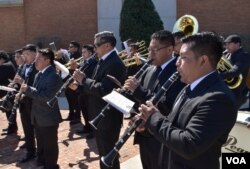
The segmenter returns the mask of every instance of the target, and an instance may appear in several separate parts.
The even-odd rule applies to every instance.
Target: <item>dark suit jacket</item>
[[[27,91],[25,93],[26,96],[32,98],[32,106],[31,117],[33,125],[35,123],[39,126],[43,127],[52,126],[58,125],[62,120],[62,118],[59,110],[58,101],[53,108],[49,107],[46,102],[55,96],[56,93],[60,88],[62,81],[60,77],[56,72],[56,70],[54,67],[50,66],[51,67],[47,68],[41,77],[37,84],[36,89],[34,85],[34,87],[28,87]],[[37,83],[35,79],[34,84]]]
[[[117,85],[110,80],[107,76],[108,74],[117,78],[122,84],[126,78],[125,67],[121,60],[116,53],[117,52],[112,52],[102,63],[99,68],[94,79],[88,78],[83,82],[82,89],[84,93],[88,94],[88,102],[89,107],[90,119],[91,120],[97,116],[101,111],[107,103],[102,99],[102,97],[108,94],[115,88],[117,88]],[[98,126],[98,130],[109,130],[113,128],[114,127],[121,126],[122,122],[122,113],[113,108],[111,108],[109,112],[107,114],[101,121]]]
[[[175,71],[176,73],[176,66],[175,64],[177,59],[175,58],[163,69],[158,78],[159,80],[156,81],[156,84],[152,83],[151,80],[152,74],[153,74],[156,67],[154,66],[150,66],[145,72],[142,76],[140,86],[134,91],[133,95],[138,102],[143,103],[152,98],[154,95],[159,89],[170,77]],[[158,106],[162,107],[163,113],[168,114],[172,108],[172,106],[174,102],[176,97],[185,85],[184,83],[180,82],[180,80],[178,80],[169,90],[166,94],[163,102],[165,103],[164,108],[161,104]],[[158,89],[155,88],[156,86]]]
[[[221,73],[221,77],[224,79],[238,77],[241,73],[243,77],[243,78],[242,82],[238,88],[232,89],[232,90],[236,97],[238,103],[238,107],[239,107],[245,102],[247,98],[246,95],[248,91],[247,87],[246,86],[246,80],[250,65],[250,58],[249,54],[245,52],[243,48],[241,48],[230,55],[229,61],[232,63],[233,67],[228,71],[223,72]]]
[[[236,120],[237,114],[236,100],[232,93],[220,78],[217,72],[211,74],[201,81],[193,90],[184,104],[180,107],[179,111],[174,111],[175,107],[166,119],[161,113],[155,113],[150,116],[146,123],[146,126],[155,137],[167,147],[170,155],[167,160],[170,165],[170,169],[219,169],[219,158],[221,154],[221,147],[226,140],[228,135]]]
[[[8,86],[9,82],[10,83],[8,79],[12,79],[11,80],[14,78],[16,70],[15,67],[11,61],[8,61],[0,65],[0,85],[7,86]],[[0,90],[0,98],[6,95],[7,92],[2,90]]]

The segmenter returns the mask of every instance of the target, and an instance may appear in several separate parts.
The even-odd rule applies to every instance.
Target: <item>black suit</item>
[[[217,72],[214,72],[203,79],[191,92],[188,96],[186,101],[180,106],[174,106],[168,117],[165,117],[161,114],[157,112],[151,115],[147,121],[146,126],[154,136],[158,140],[164,144],[168,149],[169,157],[163,159],[164,161],[168,161],[169,165],[168,169],[219,169],[219,158],[221,154],[221,147],[226,140],[228,135],[236,120],[237,112],[236,101],[233,94],[224,83],[219,76]]]
[[[243,78],[241,83],[240,86],[232,90],[236,97],[238,103],[237,104],[239,108],[244,102],[245,104],[247,97],[247,95],[246,97],[248,90],[246,84],[246,80],[250,65],[250,56],[242,49],[244,48],[240,48],[229,56],[229,60],[233,66],[229,71],[226,71],[221,73],[221,77],[224,79],[228,79],[236,77],[238,77],[241,73]]]
[[[55,96],[56,92],[60,89],[62,81],[60,77],[56,72],[56,69],[50,65],[38,79],[38,74],[40,74],[40,71],[36,76],[33,86],[35,87],[28,87],[25,93],[28,97],[32,98],[32,103],[31,120],[35,127],[36,136],[37,142],[37,156],[39,161],[44,163],[46,169],[54,169],[58,168],[57,163],[59,150],[58,149],[58,141],[57,132],[59,124],[62,120],[61,114],[60,114],[58,102],[57,101],[53,108],[49,107],[46,102]]]
[[[150,66],[142,77],[140,84],[141,84],[135,91],[133,94],[134,98],[135,98],[141,103],[145,103],[145,101],[150,99],[159,89],[164,83],[167,79],[168,80],[173,73],[176,72],[176,68],[175,64],[176,62],[176,58],[173,58],[168,64],[161,72],[157,80],[156,81],[152,81],[152,75],[153,75],[156,68],[155,66]],[[158,158],[160,154],[161,144],[158,140],[156,140],[147,130],[145,131],[140,133],[136,132],[135,136],[135,140],[134,140],[137,145],[138,143],[140,147],[140,151],[141,161],[144,169],[150,169],[159,168],[158,165]],[[178,94],[184,86],[184,84],[179,81],[177,81],[170,89],[166,94],[165,97],[164,101],[160,102],[158,106],[162,113],[165,113],[165,115],[169,113],[171,109],[175,99]]]
[[[8,86],[9,82],[10,84],[9,79],[13,79],[15,75],[16,69],[12,62],[10,61],[6,61],[6,62],[0,65],[0,85],[7,86]],[[1,98],[6,95],[7,92],[2,90],[0,90],[0,98]]]
[[[34,155],[36,152],[35,140],[34,127],[31,122],[31,113],[32,99],[24,95],[24,96],[21,100],[19,106],[20,115],[24,133],[25,137],[25,143],[27,151],[29,154]],[[35,76],[37,72],[36,68],[34,63],[29,67],[29,69],[27,65],[24,65],[23,68],[21,75],[21,76],[27,83],[27,85],[32,86]],[[30,70],[27,70],[28,69]]]
[[[89,123],[90,120],[89,119],[90,114],[88,110],[88,95],[85,93],[81,93],[81,91],[78,98],[79,102],[79,103],[82,113],[85,123],[84,130],[87,131],[92,131],[92,129]],[[97,60],[95,56],[92,56],[92,57],[85,61],[81,64],[79,65],[81,66],[87,63],[88,62],[90,63],[88,67],[84,70],[84,74],[85,73],[87,77],[91,78],[93,76],[93,72],[96,66],[97,62]]]
[[[103,107],[107,104],[102,98],[104,96],[110,93],[113,89],[117,87],[107,76],[108,74],[117,78],[121,82],[125,81],[126,76],[125,71],[125,67],[121,60],[114,50],[102,63],[96,73],[93,79],[87,78],[83,81],[83,86],[84,93],[88,94],[88,110],[90,114],[90,120],[96,117],[101,111]],[[98,126],[98,130],[94,132],[100,157],[105,155],[111,151],[119,137],[120,129],[122,124],[123,116],[120,112],[113,108],[111,108],[104,118],[101,121]],[[113,169],[120,169],[119,163],[118,156],[114,162]],[[100,161],[101,169],[107,169]]]
[[[0,85],[6,86],[10,83],[8,79],[13,79],[15,75],[16,70],[15,67],[11,61],[6,61],[6,62],[0,65]],[[4,97],[7,93],[6,91],[0,90],[0,98]],[[14,123],[8,127],[8,128],[13,127],[13,128],[17,128],[17,125],[15,120]],[[6,114],[7,119],[8,119],[11,113],[11,111],[7,111]]]

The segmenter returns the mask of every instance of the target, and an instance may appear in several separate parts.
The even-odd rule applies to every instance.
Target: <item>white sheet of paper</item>
[[[103,97],[103,101],[104,100],[115,108],[121,112],[125,114],[130,112],[135,103],[122,95],[116,91],[112,91],[111,93]]]
[[[248,122],[248,121],[245,119],[250,118],[250,114],[246,113],[238,113],[237,120],[237,122],[245,124],[249,123]]]

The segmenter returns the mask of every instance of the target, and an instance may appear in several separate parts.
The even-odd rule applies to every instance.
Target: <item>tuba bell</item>
[[[229,54],[224,54],[221,58],[217,65],[217,70],[220,72],[222,72],[230,70],[233,66],[227,58],[226,56]],[[243,78],[241,73],[238,77],[224,79],[224,81],[228,86],[230,89],[234,89],[238,87],[242,82]]]
[[[180,31],[184,33],[186,35],[192,35],[198,32],[198,27],[199,27],[197,19],[194,16],[190,15],[185,15],[181,17],[176,21],[176,22],[173,29],[173,32],[177,32]]]

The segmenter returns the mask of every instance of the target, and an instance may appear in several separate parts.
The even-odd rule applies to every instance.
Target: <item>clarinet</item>
[[[119,151],[139,125],[141,124],[142,120],[140,117],[136,116],[136,118],[132,125],[127,128],[124,133],[121,137],[116,143],[114,148],[105,156],[101,157],[101,159],[102,163],[108,167],[112,167],[114,159],[115,159],[118,154]],[[175,72],[162,86],[160,90],[150,99],[154,105],[158,104],[161,99],[170,88],[179,78],[180,77],[178,72]]]
[[[14,123],[17,110],[18,106],[19,106],[19,102],[21,98],[22,92],[20,91],[17,93],[21,96],[20,97],[19,99],[15,99],[14,102],[11,112],[11,113],[8,119],[9,123],[12,124]],[[28,81],[32,71],[33,71],[34,65],[34,63],[33,63],[30,68],[25,79],[23,83],[26,84],[27,84]]]
[[[48,101],[47,100],[48,107],[49,105],[52,109],[54,107],[55,103],[56,103],[58,98],[61,94],[63,92],[64,92],[67,87],[70,83],[74,82],[73,76],[70,76],[67,80],[61,87],[57,92],[53,98]],[[84,71],[85,70],[91,65],[95,62],[95,58],[92,58],[90,59],[78,69],[81,71]]]
[[[1,111],[6,112],[11,111],[13,106],[14,98],[15,91],[10,91],[8,92],[7,93],[5,99],[3,101],[0,106],[0,110],[3,110]],[[23,67],[23,65],[19,66],[18,68],[15,76],[18,75],[20,75]],[[16,88],[14,89],[18,90],[18,87],[15,83],[11,83],[10,86],[11,87]]]
[[[97,129],[97,127],[100,122],[108,111],[110,110],[111,106],[110,104],[106,104],[106,105],[101,111],[93,120],[89,121],[89,123],[96,131]],[[149,67],[153,60],[150,60],[144,64],[141,68],[141,69],[133,76],[137,79],[141,78],[140,77],[148,67]],[[128,92],[130,92],[126,89],[122,88],[119,92],[120,94],[124,94]]]

